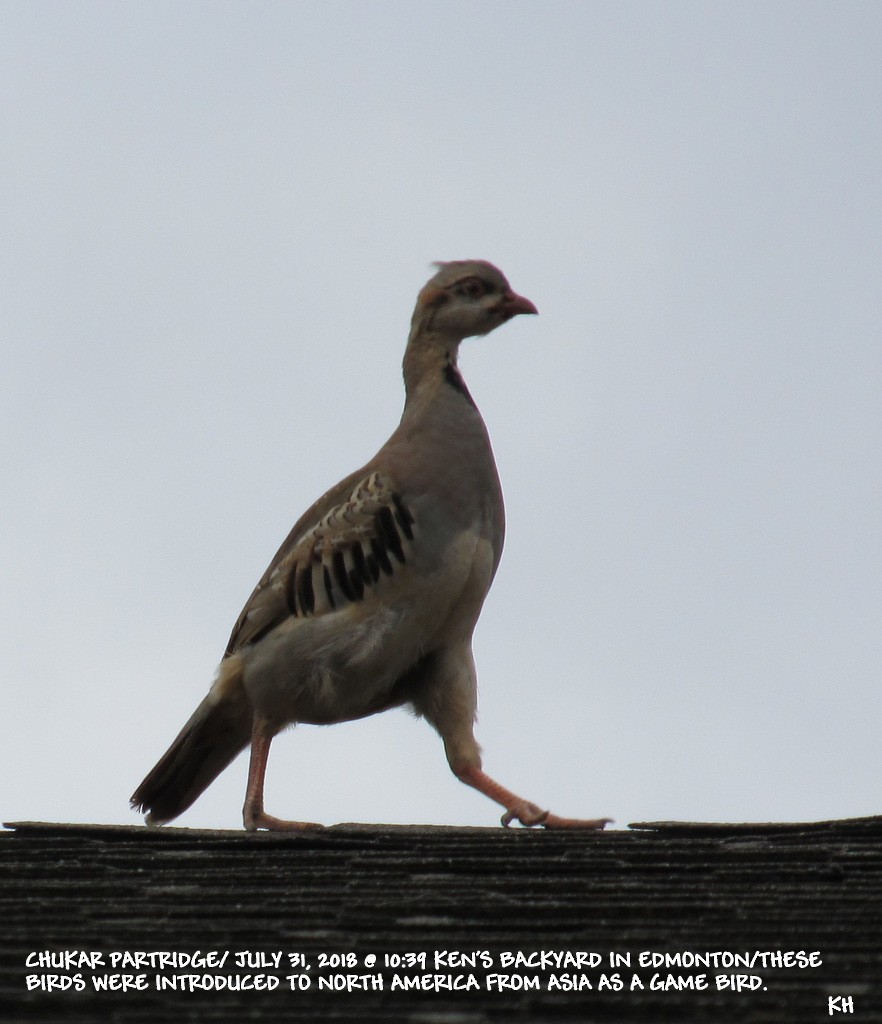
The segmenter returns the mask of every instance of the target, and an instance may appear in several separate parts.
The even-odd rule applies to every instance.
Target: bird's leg
[[[507,809],[501,820],[503,826],[507,827],[516,820],[526,827],[539,826],[549,829],[565,829],[584,830],[601,829],[612,820],[608,818],[592,819],[578,819],[561,817],[541,809],[536,805],[516,795],[502,786],[482,771],[476,764],[461,763],[451,766],[456,776],[464,783],[471,786]]]
[[[253,720],[251,750],[248,779],[243,810],[243,818],[245,829],[251,831],[262,829],[277,831],[297,831],[319,829],[324,826],[315,823],[285,820],[266,814],[263,808],[265,774],[271,742],[274,735],[268,720],[256,713]]]
[[[602,829],[611,819],[574,819],[557,816],[514,794],[483,772],[480,749],[474,736],[473,726],[475,718],[477,680],[470,646],[464,643],[448,649],[426,667],[425,675],[418,679],[418,690],[413,705],[437,730],[443,741],[448,764],[458,779],[506,808],[501,820],[506,827],[516,820],[526,827],[541,826],[550,829],[576,829],[583,830]]]

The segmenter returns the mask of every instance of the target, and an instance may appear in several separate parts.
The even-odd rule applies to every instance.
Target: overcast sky
[[[326,488],[370,457],[396,425],[403,401],[400,361],[415,296],[436,259],[489,258],[541,311],[463,346],[460,366],[492,434],[510,518],[505,556],[475,636],[485,768],[508,787],[561,814],[640,820],[803,820],[880,813],[882,397],[882,6],[873,2],[449,2],[78,3],[0,6],[2,393],[3,820],[136,822],[127,799],[205,693],[240,608],[296,517]],[[501,810],[450,776],[439,740],[427,724],[398,711],[333,728],[299,727],[275,740],[269,766],[266,809],[279,816],[323,821],[495,824]],[[247,762],[241,757],[177,823],[239,828]]]

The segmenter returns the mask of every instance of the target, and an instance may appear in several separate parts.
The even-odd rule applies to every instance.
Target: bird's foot
[[[246,810],[243,815],[245,829],[249,831],[263,830],[289,832],[313,831],[324,829],[325,826],[318,823],[287,820],[277,818],[262,811],[252,811]]]
[[[595,830],[602,829],[613,820],[608,818],[590,819],[565,818],[551,813],[516,795],[485,774],[481,769],[479,763],[451,762],[452,769],[458,778],[506,808],[506,812],[501,819],[502,826],[508,827],[516,820],[526,827],[543,827],[547,829]]]
[[[558,830],[566,829],[577,830],[600,830],[613,820],[609,818],[587,819],[579,819],[562,817],[540,809],[537,805],[527,801],[521,801],[508,808],[501,818],[501,822],[504,827],[509,827],[513,821],[518,820],[524,827],[543,827],[547,829]]]

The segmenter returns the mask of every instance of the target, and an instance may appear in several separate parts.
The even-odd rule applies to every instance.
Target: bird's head
[[[539,311],[531,301],[513,292],[504,275],[492,264],[480,259],[438,263],[439,270],[420,291],[413,317],[413,329],[447,337],[457,343],[464,338],[477,335],[485,335],[518,314],[535,314]]]

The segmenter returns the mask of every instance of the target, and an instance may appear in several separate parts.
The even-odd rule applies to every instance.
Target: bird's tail
[[[252,728],[252,707],[242,686],[239,666],[231,663],[238,660],[231,658],[222,663],[220,677],[171,745],[135,791],[130,802],[134,809],[147,812],[147,824],[161,824],[176,817],[189,807],[206,788],[249,742]]]

